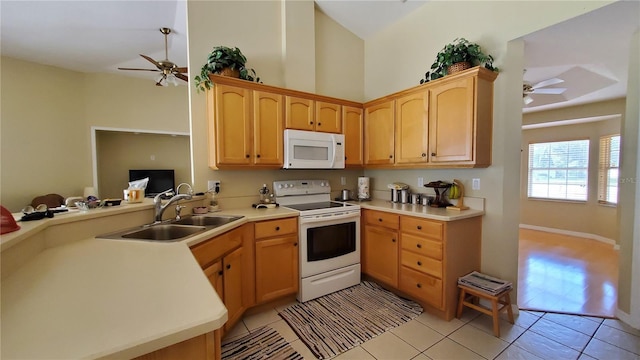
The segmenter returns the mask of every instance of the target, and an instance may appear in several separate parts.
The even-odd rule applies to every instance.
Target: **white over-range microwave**
[[[345,138],[343,134],[328,133],[287,129],[284,132],[284,169],[345,169],[344,150],[344,146]]]

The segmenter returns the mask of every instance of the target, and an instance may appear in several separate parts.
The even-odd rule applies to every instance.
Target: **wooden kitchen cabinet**
[[[393,165],[395,160],[394,157],[394,100],[390,100],[379,103],[375,103],[364,107],[364,165]]]
[[[269,301],[283,296],[297,293],[299,286],[299,255],[297,218],[280,219],[263,221],[255,223],[255,246],[256,268],[256,303]]]
[[[315,101],[315,114],[316,112],[315,120],[315,131],[333,133],[342,133],[342,118],[341,105],[320,101]]]
[[[286,96],[285,117],[285,127],[288,129],[292,129],[312,131],[315,131],[314,114],[314,101],[310,99],[292,96]]]
[[[362,167],[364,159],[363,152],[363,109],[361,108],[346,106],[342,106],[343,132],[345,136],[345,167]]]
[[[242,247],[235,250],[223,258],[222,263],[224,295],[224,303],[228,313],[228,319],[225,325],[225,332],[230,331],[233,327],[241,318],[244,312],[247,308],[243,300],[243,268],[243,249]]]
[[[223,268],[222,261],[218,261],[203,269],[205,275],[213,287],[220,298],[224,300],[223,272]]]
[[[399,215],[372,210],[364,209],[362,211],[364,222],[361,240],[361,260],[362,272],[375,279],[393,287],[398,287],[398,256],[399,246],[398,221]]]
[[[265,91],[252,90],[237,86],[218,84],[214,84],[213,90],[209,91],[208,102],[209,136],[209,166],[215,169],[221,167],[238,167],[261,166],[278,168],[283,166],[283,96],[279,94]]]
[[[428,91],[421,89],[420,90],[403,96],[395,100],[395,164],[415,164],[426,163],[428,160],[429,125],[428,106]]]
[[[198,336],[193,338],[155,351],[135,358],[135,360],[173,360],[177,359],[210,360],[217,360],[221,359],[221,341],[219,331],[215,331]]]

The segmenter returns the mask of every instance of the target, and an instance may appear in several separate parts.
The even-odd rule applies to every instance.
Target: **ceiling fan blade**
[[[556,78],[550,78],[552,79],[545,80],[538,83],[532,86],[533,89],[537,89],[543,87],[550,86],[562,83],[564,82],[564,80]]]
[[[534,101],[534,99],[528,95],[526,95],[523,99],[525,105],[528,105]]]
[[[120,68],[120,67],[117,69],[122,70],[127,70],[144,71],[148,71],[157,72],[160,70],[156,69],[149,69],[131,68]]]
[[[188,67],[178,67],[174,69],[174,72],[183,73],[188,73]]]
[[[161,69],[162,68],[159,63],[150,57],[142,54],[140,54],[140,56],[152,63],[159,69]]]
[[[188,82],[188,77],[182,74],[178,73],[174,73],[175,77],[177,77],[177,78],[182,80]]]
[[[535,94],[561,94],[563,93],[568,89],[564,88],[546,88],[542,89],[535,89],[530,93]]]

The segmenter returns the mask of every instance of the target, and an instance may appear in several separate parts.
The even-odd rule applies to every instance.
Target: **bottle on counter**
[[[260,203],[262,204],[266,204],[271,203],[272,196],[271,198],[269,194],[270,193],[269,189],[268,189],[266,184],[263,184],[262,188],[260,190],[259,188],[260,199]]]

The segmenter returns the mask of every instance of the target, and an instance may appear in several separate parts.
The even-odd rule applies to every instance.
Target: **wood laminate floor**
[[[520,229],[519,255],[518,305],[521,309],[605,317],[615,317],[618,277],[618,253],[611,245],[594,240],[525,229]]]

